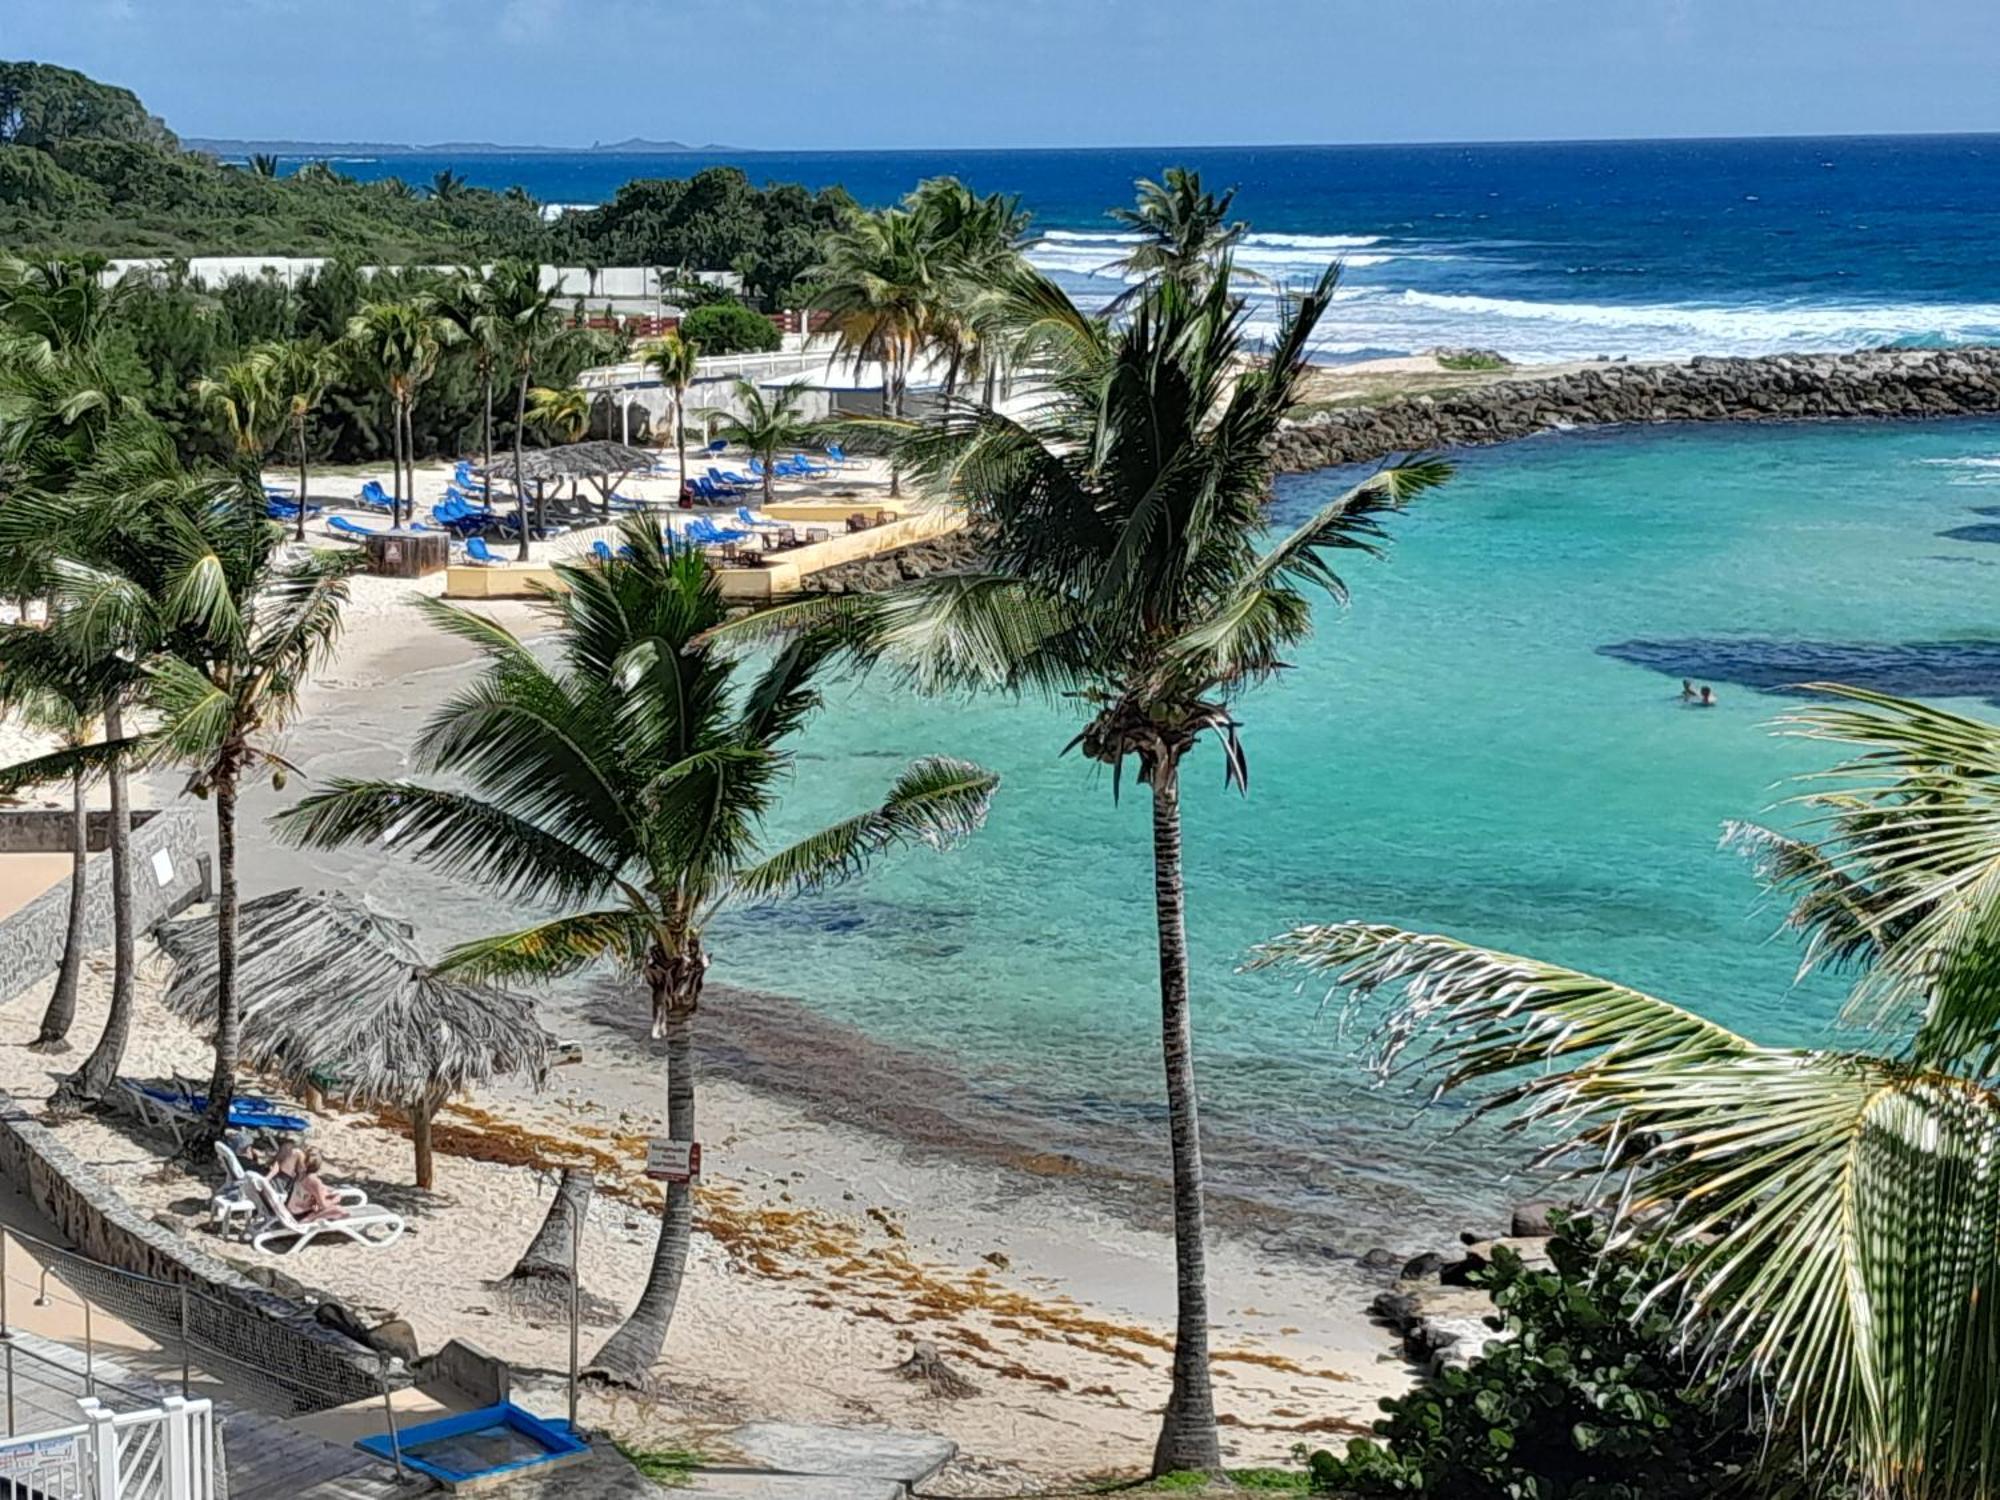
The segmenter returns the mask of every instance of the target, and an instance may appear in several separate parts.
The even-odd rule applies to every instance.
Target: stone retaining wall
[[[132,840],[135,931],[142,934],[155,924],[207,895],[208,874],[203,821],[186,806],[135,813]],[[66,875],[0,923],[0,999],[12,995],[58,967],[67,931],[70,883]],[[0,850],[68,851],[68,813],[0,812]],[[113,941],[111,870],[108,853],[92,856],[86,911],[86,951],[107,950]],[[30,841],[52,837],[43,818],[53,818],[60,827],[54,843]]]
[[[1696,358],[1685,364],[1600,364],[1572,374],[1496,382],[1453,394],[1409,397],[1374,405],[1331,410],[1283,424],[1272,446],[1278,470],[1292,472],[1371,461],[1391,454],[1498,443],[1566,427],[1646,423],[1860,418],[1907,419],[2000,412],[2000,347],[1971,347],[1942,350],[1882,350],[1848,354],[1779,355],[1753,358]]]
[[[382,1356],[319,1324],[309,1306],[262,1287],[186,1238],[144,1218],[11,1096],[0,1090],[0,1173],[36,1207],[89,1265],[73,1263],[61,1255],[33,1247],[48,1269],[80,1294],[172,1347],[180,1330],[181,1298],[166,1288],[107,1276],[103,1266],[197,1293],[185,1298],[194,1362],[221,1375],[253,1380],[298,1410],[314,1410],[379,1395],[386,1375]]]

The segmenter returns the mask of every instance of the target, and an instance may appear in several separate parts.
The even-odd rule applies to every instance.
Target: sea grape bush
[[[1673,1259],[1671,1252],[1645,1247],[1605,1256],[1603,1230],[1588,1216],[1559,1217],[1549,1248],[1552,1268],[1537,1271],[1504,1246],[1472,1279],[1489,1291],[1499,1311],[1495,1321],[1512,1334],[1463,1367],[1443,1370],[1406,1395],[1385,1401],[1374,1439],[1354,1439],[1343,1456],[1319,1450],[1306,1457],[1317,1492],[1354,1497],[1425,1495],[1460,1500],[1686,1500],[1721,1495],[1839,1494],[1838,1475],[1809,1486],[1784,1447],[1753,1428],[1750,1396],[1705,1377],[1676,1345],[1677,1326],[1668,1306],[1643,1302]]]

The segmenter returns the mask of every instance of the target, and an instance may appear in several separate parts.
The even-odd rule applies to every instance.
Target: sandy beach
[[[778,997],[740,997],[718,988],[708,997],[704,1041],[740,1055],[758,1039],[795,1036],[749,1087],[706,1053],[699,1109],[706,1159],[690,1273],[652,1397],[592,1395],[586,1418],[639,1444],[699,1446],[704,1430],[749,1416],[894,1425],[945,1434],[964,1451],[940,1491],[1048,1490],[1144,1468],[1166,1387],[1172,1316],[1172,1247],[1144,1169],[1119,1184],[966,1129],[883,1130],[875,1103],[932,1087],[935,1109],[951,1114],[947,1069],[913,1077],[891,1052],[820,1046],[809,1013]],[[91,1118],[64,1126],[64,1138],[146,1213],[165,1213],[208,1248],[240,1260],[262,1260],[372,1315],[407,1318],[426,1351],[455,1334],[500,1354],[522,1371],[560,1373],[568,1356],[561,1319],[521,1312],[487,1285],[507,1272],[541,1220],[562,1164],[592,1166],[599,1185],[583,1252],[585,1289],[602,1303],[582,1342],[588,1355],[638,1293],[655,1239],[657,1191],[641,1174],[646,1135],[663,1129],[663,1064],[645,1031],[642,999],[611,975],[546,999],[545,1024],[583,1052],[539,1093],[512,1081],[455,1102],[439,1119],[436,1191],[411,1188],[411,1147],[398,1121],[333,1112],[312,1129],[334,1181],[353,1182],[410,1217],[413,1232],[382,1253],[316,1245],[297,1257],[262,1257],[207,1230],[208,1177],[165,1164],[167,1144],[119,1121]],[[1210,1255],[1215,1358],[1225,1452],[1232,1463],[1282,1462],[1296,1443],[1334,1442],[1358,1430],[1410,1376],[1364,1313],[1366,1286],[1356,1268],[1269,1255],[1249,1237],[1220,1233]],[[380,753],[366,733],[413,735],[406,680],[455,677],[470,648],[431,629],[408,601],[441,585],[358,577],[339,659],[317,681],[288,747],[310,779]],[[205,1075],[207,1044],[157,1004],[163,965],[150,956],[126,1075]],[[46,979],[0,1004],[0,1086],[32,1104],[73,1061],[26,1051],[47,992]],[[245,801],[246,892],[311,880],[296,854],[270,846],[261,817],[289,798],[261,788]],[[979,1393],[946,1401],[890,1373],[918,1341],[934,1344]],[[422,886],[414,867],[376,864],[363,876],[370,899],[393,911]],[[93,958],[74,1038],[87,1047],[101,1019],[109,965]],[[534,629],[531,606],[483,606],[512,629]],[[544,545],[565,551],[589,547],[587,530]],[[755,1024],[726,1025],[733,1006]]]

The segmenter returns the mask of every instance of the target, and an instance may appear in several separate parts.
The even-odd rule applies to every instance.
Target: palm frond
[[[915,844],[941,851],[955,846],[982,826],[1000,778],[975,764],[947,757],[930,757],[914,763],[899,777],[881,806],[822,830],[735,874],[735,892],[752,901],[813,891],[860,873],[873,859],[891,848]]]
[[[441,959],[438,969],[482,981],[552,981],[606,960],[618,962],[631,972],[642,971],[653,930],[645,914],[624,906],[569,914],[519,930],[487,936],[455,946]]]

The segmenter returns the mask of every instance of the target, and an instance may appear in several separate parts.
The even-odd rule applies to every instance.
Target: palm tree
[[[30,727],[55,735],[71,787],[71,886],[65,938],[56,981],[32,1047],[38,1050],[67,1050],[67,1036],[74,1022],[85,943],[89,877],[89,827],[87,797],[95,768],[78,752],[92,742],[103,701],[100,686],[54,645],[47,632],[18,625],[0,628],[0,705]],[[11,789],[41,779],[31,763],[0,770],[0,779]]]
[[[53,629],[76,643],[76,657],[90,663],[115,652],[135,662],[140,694],[156,722],[140,735],[87,749],[94,762],[112,753],[185,769],[190,790],[214,802],[217,834],[218,1018],[207,1130],[219,1137],[233,1095],[240,1014],[236,985],[237,799],[244,782],[269,772],[280,785],[287,767],[271,744],[294,715],[309,672],[327,660],[338,633],[351,557],[319,552],[289,565],[282,560],[283,530],[269,522],[241,475],[182,466],[169,435],[151,423],[137,426],[64,496],[18,496],[7,508],[7,521],[59,538],[51,594]],[[100,1092],[111,1080],[91,1075],[87,1082]]]
[[[524,447],[528,395],[536,365],[545,358],[560,332],[555,291],[542,288],[539,265],[523,261],[509,261],[495,267],[491,279],[485,318],[496,347],[503,351],[501,358],[511,369],[516,381],[515,425],[513,437],[514,481],[517,505],[518,555],[523,562],[530,557],[530,531],[527,494],[523,473]]]
[[[929,350],[946,361],[943,390],[947,400],[955,394],[961,377],[988,378],[987,401],[992,401],[988,330],[985,312],[995,289],[1021,268],[1030,217],[1015,198],[997,194],[979,197],[953,176],[925,180],[903,201],[918,227],[934,280],[925,322],[924,339]]]
[[[1845,703],[1794,710],[1779,721],[1786,732],[1859,752],[1802,784],[1810,839],[1735,826],[1730,833],[1762,857],[1764,878],[1793,901],[1789,923],[1807,938],[1806,965],[1859,969],[1843,1021],[1876,1030],[1876,1046],[1771,1047],[1609,979],[1436,936],[1354,921],[1296,929],[1261,948],[1256,964],[1298,966],[1359,997],[1400,991],[1404,999],[1382,1022],[1386,1067],[1406,1044],[1428,1043],[1402,1065],[1451,1089],[1500,1080],[1476,1105],[1547,1128],[1544,1162],[1588,1166],[1586,1194],[1607,1198],[1615,1239],[1655,1234],[1686,1254],[1654,1291],[1703,1365],[1748,1384],[1754,1405],[1826,1470],[1850,1469],[1863,1495],[1911,1500],[1974,1500],[2000,1487],[2000,1369],[1989,1355],[2000,1335],[2000,1014],[1993,1001],[2000,950],[2000,726],[1870,692],[1819,684]]]
[[[304,541],[308,497],[308,423],[325,398],[334,374],[335,360],[321,340],[311,337],[292,341],[267,343],[252,349],[250,358],[261,365],[266,393],[291,434],[298,471],[298,499],[294,529],[294,539]]]
[[[797,381],[769,394],[753,382],[741,379],[736,384],[736,400],[742,411],[726,413],[716,427],[718,432],[729,441],[740,446],[760,461],[764,504],[771,505],[774,493],[774,467],[786,450],[803,445],[814,431],[802,414],[801,403],[807,384]]]
[[[675,439],[680,478],[684,484],[687,479],[685,415],[686,392],[698,369],[699,347],[695,341],[684,339],[676,332],[668,332],[644,357],[644,366],[657,376],[670,394],[673,402]]]
[[[413,514],[415,497],[413,438],[410,419],[418,390],[434,373],[450,333],[449,324],[439,317],[428,298],[419,297],[406,301],[372,301],[363,304],[348,323],[343,342],[348,356],[365,374],[382,384],[391,401],[393,429],[392,449],[396,468],[393,522],[399,524]]]
[[[883,370],[882,413],[891,420],[903,417],[909,377],[933,329],[938,286],[923,222],[907,209],[892,208],[873,212],[855,211],[821,239],[820,262],[810,273],[813,307],[827,314],[838,353],[856,367],[868,362],[880,363]],[[900,470],[892,466],[891,495],[900,494]]]
[[[278,176],[279,160],[276,155],[265,153],[252,153],[248,159],[248,166],[253,175],[266,179],[273,179]]]
[[[462,196],[466,185],[465,176],[447,168],[435,173],[430,186],[431,197],[440,202],[452,201]]]
[[[453,345],[471,359],[482,393],[482,474],[490,477],[492,468],[494,402],[496,371],[505,352],[496,320],[491,316],[491,302],[494,285],[493,274],[475,267],[460,267],[450,276],[438,298],[438,312],[454,329]]]
[[[255,466],[261,483],[261,463],[282,430],[283,418],[270,386],[268,360],[247,355],[223,365],[214,375],[196,379],[191,392],[198,403],[217,420],[230,439],[232,450],[247,466]]]
[[[1235,706],[1246,690],[1284,671],[1286,652],[1312,630],[1308,586],[1346,597],[1327,553],[1380,548],[1384,515],[1448,476],[1446,465],[1424,460],[1383,469],[1315,514],[1261,555],[1271,472],[1265,448],[1306,377],[1305,347],[1334,294],[1334,269],[1290,308],[1269,367],[1241,373],[1242,309],[1228,293],[1228,258],[1195,291],[1169,280],[1152,287],[1120,326],[1085,317],[1057,288],[1029,272],[1013,282],[1021,303],[1009,318],[1038,358],[1044,399],[1014,418],[974,402],[953,403],[936,422],[894,437],[905,462],[940,488],[958,492],[983,538],[986,571],[914,582],[881,595],[802,601],[747,618],[723,633],[750,639],[837,619],[921,690],[999,689],[1083,704],[1091,716],[1069,746],[1111,770],[1114,797],[1129,759],[1150,792],[1161,1017],[1175,1205],[1177,1324],[1172,1390],[1152,1464],[1156,1472],[1217,1469],[1219,1455],[1209,1371],[1202,1174],[1185,934],[1180,812],[1182,764],[1205,737],[1219,742],[1227,783],[1247,792],[1248,773]]]
[[[553,437],[564,443],[578,443],[588,430],[592,411],[591,394],[579,387],[552,388],[536,387],[529,391],[528,418]]]
[[[503,899],[552,906],[559,914],[523,929],[472,942],[447,955],[447,965],[490,978],[548,980],[609,960],[646,988],[655,1036],[665,1038],[669,1134],[678,1141],[696,1138],[691,1037],[708,963],[703,931],[724,904],[779,899],[856,873],[876,855],[912,843],[946,848],[981,823],[996,779],[976,766],[939,757],[918,761],[898,777],[882,804],[773,852],[762,834],[792,760],[786,743],[820,703],[812,682],[834,644],[816,633],[789,643],[753,681],[739,682],[739,665],[698,640],[726,616],[717,582],[698,552],[663,551],[652,523],[627,517],[623,545],[609,564],[556,563],[563,588],[543,601],[560,646],[552,663],[493,622],[436,600],[425,605],[436,623],[477,645],[489,663],[482,678],[440,709],[415,745],[415,760],[448,783],[336,780],[278,819],[281,836],[321,847],[386,836],[442,870],[488,882]],[[635,1311],[590,1362],[593,1369],[630,1384],[641,1381],[657,1359],[675,1308],[691,1237],[691,1190],[671,1184],[651,1273]]]
[[[1112,217],[1142,238],[1119,264],[1119,268],[1137,277],[1142,286],[1165,279],[1193,289],[1222,257],[1231,253],[1249,225],[1227,219],[1237,190],[1231,188],[1218,195],[1203,189],[1199,172],[1169,166],[1161,184],[1143,178],[1137,185],[1137,200],[1134,208],[1112,210]]]

